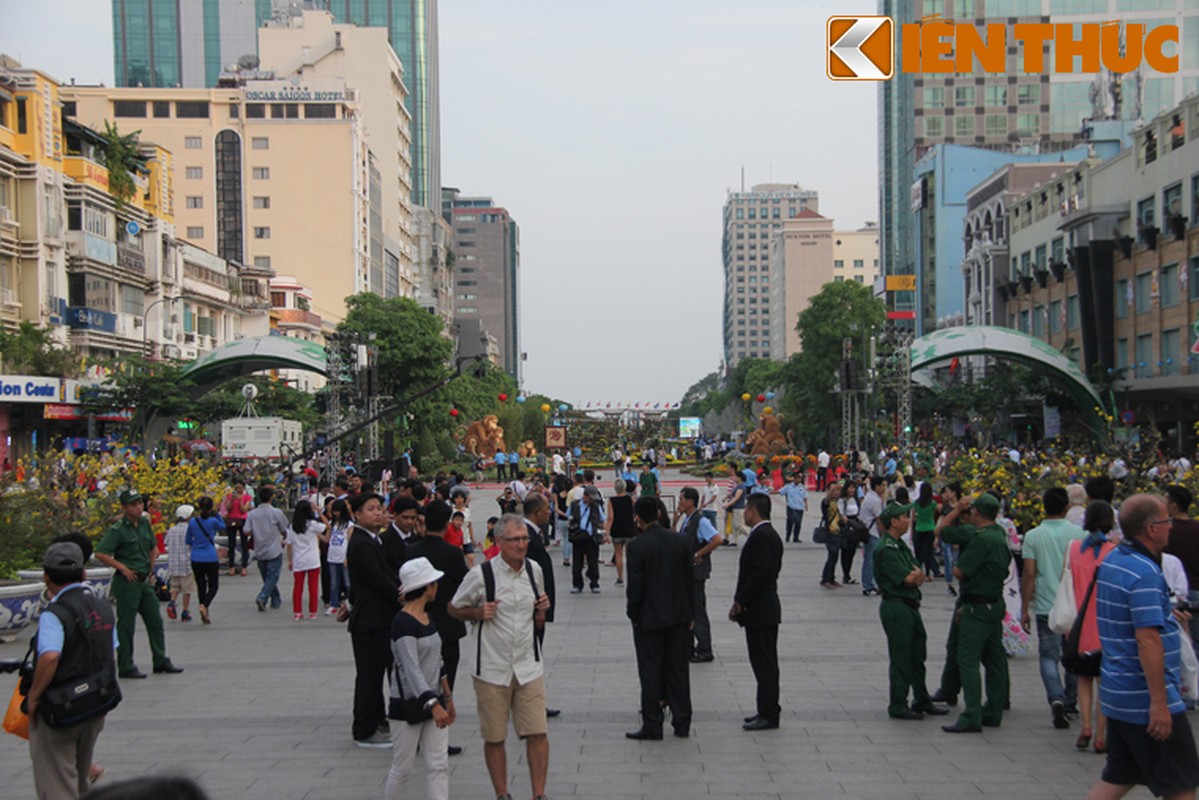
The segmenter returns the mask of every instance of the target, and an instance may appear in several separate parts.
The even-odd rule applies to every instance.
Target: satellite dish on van
[[[243,386],[241,394],[248,401],[252,401],[258,396],[259,392],[258,387],[254,384],[247,384]]]

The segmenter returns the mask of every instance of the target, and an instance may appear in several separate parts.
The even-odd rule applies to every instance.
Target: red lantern
[[[766,398],[764,394],[759,394],[756,398],[757,402],[761,403],[765,402]]]
[[[508,395],[505,393],[501,393],[497,396],[500,402],[504,402],[508,399]]]
[[[456,417],[460,414],[459,413],[458,409],[454,408],[450,409],[449,413],[451,417]]]

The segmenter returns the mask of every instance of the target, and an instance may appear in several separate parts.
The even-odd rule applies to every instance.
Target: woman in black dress
[[[606,532],[613,544],[617,575],[616,586],[623,586],[623,554],[625,542],[636,534],[633,510],[633,499],[627,492],[626,482],[622,479],[617,479],[614,484],[615,495],[608,499]]]

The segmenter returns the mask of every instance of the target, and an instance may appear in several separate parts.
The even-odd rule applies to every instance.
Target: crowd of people
[[[625,462],[602,488],[593,471],[513,473],[491,508],[481,508],[467,479],[457,474],[397,476],[379,488],[352,470],[313,484],[287,515],[268,484],[252,492],[238,482],[222,497],[203,497],[174,509],[174,522],[159,545],[144,512],[145,498],[130,490],[120,495],[123,515],[96,544],[96,558],[114,569],[115,615],[93,617],[116,646],[109,669],[120,679],[146,678],[134,661],[133,630],[140,616],[149,636],[154,674],[182,672],[168,657],[158,595],[149,576],[160,545],[168,555],[170,620],[191,622],[191,594],[202,624],[219,624],[211,610],[221,576],[245,576],[252,557],[262,583],[253,601],[259,613],[283,607],[279,583],[285,556],[292,575],[292,612],[296,622],[330,616],[347,623],[355,671],[351,736],[360,747],[392,750],[385,797],[403,797],[421,753],[429,797],[449,797],[449,761],[464,745],[451,743],[462,639],[474,638],[470,669],[486,764],[497,799],[509,799],[507,740],[509,723],[523,741],[534,799],[545,796],[549,762],[548,719],[562,712],[548,705],[543,653],[557,603],[555,561],[570,567],[571,594],[601,593],[601,546],[611,545],[616,586],[624,592],[640,683],[641,727],[626,736],[641,741],[661,740],[668,719],[676,737],[691,735],[690,668],[715,660],[706,592],[716,549],[741,547],[729,620],[741,626],[757,688],[755,712],[743,721],[748,732],[781,726],[778,577],[787,545],[801,544],[810,491],[823,491],[812,540],[827,547],[820,585],[830,591],[854,584],[877,602],[889,658],[888,716],[899,721],[946,715],[961,697],[962,711],[943,731],[959,734],[1000,726],[1012,698],[1007,657],[1036,647],[1051,726],[1066,729],[1080,717],[1076,747],[1107,754],[1107,765],[1092,797],[1118,797],[1140,782],[1169,797],[1194,797],[1199,765],[1185,710],[1194,706],[1199,674],[1189,603],[1199,600],[1199,523],[1188,516],[1194,498],[1184,485],[1170,484],[1162,495],[1134,494],[1117,503],[1115,480],[1108,474],[1043,490],[1039,523],[1023,532],[1005,514],[1004,488],[970,493],[934,470],[912,475],[885,459],[865,474],[823,463],[824,453],[815,462],[815,490],[804,467],[779,474],[749,463],[708,471],[666,505],[657,461]],[[48,730],[30,735],[35,781],[47,797],[78,796],[89,787],[91,753],[103,722],[79,729],[70,741]],[[49,630],[34,645],[39,661],[27,698],[35,732],[39,701],[50,690],[104,664],[72,652],[81,641]],[[946,665],[932,692],[926,678],[927,634],[921,614],[922,594],[932,582],[943,581],[956,606],[946,636]],[[90,595],[81,582],[86,555],[59,545],[45,555],[49,595],[80,614],[66,599]],[[1073,623],[1053,619],[1067,584]],[[786,519],[782,536],[770,522],[777,508]]]

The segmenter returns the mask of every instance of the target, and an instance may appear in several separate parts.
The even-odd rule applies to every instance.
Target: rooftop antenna
[[[745,191],[745,172],[744,167],[742,164],[741,171],[740,191],[743,192]]]

